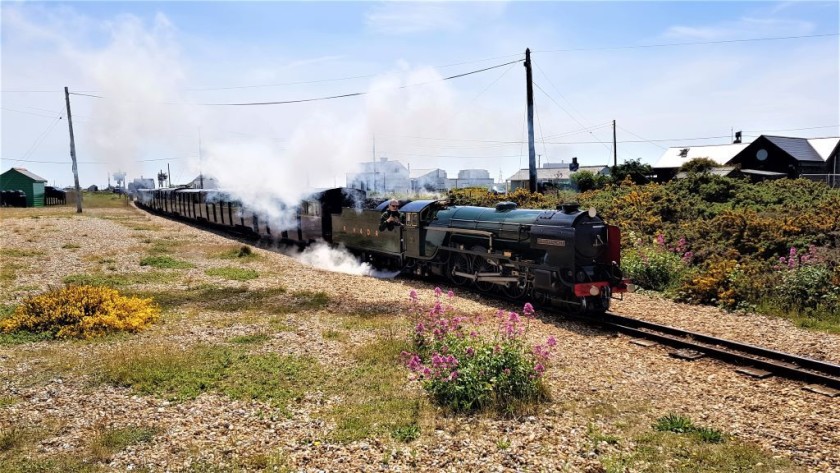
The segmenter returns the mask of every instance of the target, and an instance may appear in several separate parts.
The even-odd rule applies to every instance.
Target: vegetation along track
[[[694,358],[706,355],[731,363],[745,367],[744,372],[752,376],[763,377],[775,375],[814,384],[813,390],[833,397],[840,394],[840,365],[834,364],[703,334],[659,324],[626,317],[611,313],[606,313],[594,319],[588,317],[589,321],[596,321],[604,326],[626,334],[660,343],[677,348],[691,350],[676,354],[688,358]],[[821,386],[829,388],[824,390]]]

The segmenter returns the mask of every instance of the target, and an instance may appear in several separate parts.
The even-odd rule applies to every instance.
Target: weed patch
[[[40,250],[29,250],[14,248],[4,248],[0,250],[0,256],[18,258],[32,257],[36,256],[40,256],[44,255],[44,252]]]
[[[148,426],[129,426],[118,428],[105,428],[101,427],[97,428],[96,434],[89,447],[91,456],[98,461],[103,462],[107,462],[116,453],[132,445],[151,441],[158,432],[158,429]]]
[[[220,268],[211,268],[206,270],[205,273],[210,276],[215,276],[230,280],[245,281],[259,277],[259,273],[255,270],[232,267],[224,267]]]
[[[75,274],[67,276],[62,281],[68,285],[81,285],[114,287],[123,287],[138,284],[167,283],[174,280],[177,276],[171,273],[152,271],[154,272],[148,272],[116,273],[111,274],[105,273],[95,273]]]
[[[352,353],[354,365],[330,378],[334,384],[325,387],[333,392],[342,393],[344,398],[342,402],[326,414],[336,423],[336,428],[330,435],[330,439],[339,442],[348,442],[374,436],[386,434],[403,441],[410,441],[420,435],[421,400],[407,394],[403,389],[405,382],[405,375],[399,361],[400,353],[410,346],[407,342],[401,339],[382,338],[358,348]]]
[[[258,333],[260,334],[255,334],[238,336],[234,337],[229,340],[231,343],[240,344],[258,344],[263,343],[269,340],[270,336],[263,333]]]
[[[140,260],[140,266],[148,266],[165,269],[186,269],[194,267],[194,265],[185,261],[175,259],[169,256],[162,255],[160,256],[153,256],[145,257]]]
[[[212,391],[225,394],[235,399],[255,399],[268,402],[284,411],[290,401],[302,397],[308,387],[323,381],[322,370],[316,360],[310,358],[269,354],[249,354],[244,350],[224,347],[204,346],[184,349],[172,346],[154,346],[131,350],[123,350],[110,356],[104,364],[101,381],[118,386],[125,386],[146,394],[150,394],[177,401],[193,399],[204,392]]]
[[[258,255],[252,251],[251,247],[243,244],[242,246],[230,248],[220,253],[213,255],[217,258],[224,259],[228,259],[240,261],[253,261],[258,259]]]

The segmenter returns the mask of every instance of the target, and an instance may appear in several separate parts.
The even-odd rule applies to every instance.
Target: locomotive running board
[[[480,273],[476,274],[457,271],[452,271],[453,275],[479,282],[490,282],[496,284],[505,284],[513,282],[518,282],[520,278],[514,277],[499,276],[495,273]]]

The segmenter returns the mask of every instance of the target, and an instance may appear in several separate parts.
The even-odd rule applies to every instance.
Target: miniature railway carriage
[[[447,278],[452,284],[472,287],[483,292],[500,292],[513,299],[529,297],[544,303],[571,305],[584,312],[605,312],[614,294],[626,292],[627,286],[620,269],[620,233],[617,227],[605,224],[592,210],[585,212],[570,203],[555,210],[518,209],[514,203],[504,201],[494,208],[455,206],[440,200],[417,200],[401,202],[402,225],[380,231],[380,217],[389,202],[383,202],[371,208],[364,208],[365,193],[356,189],[336,188],[313,194],[299,203],[286,224],[272,224],[266,215],[251,211],[222,192],[214,190],[176,189],[140,190],[137,200],[138,204],[153,211],[237,232],[273,244],[295,244],[302,246],[318,241],[343,246],[374,266],[425,276],[435,275]]]

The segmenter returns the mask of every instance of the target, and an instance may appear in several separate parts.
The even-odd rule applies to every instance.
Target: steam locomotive
[[[502,202],[491,208],[453,205],[445,200],[407,200],[399,202],[402,224],[380,231],[380,218],[389,202],[367,205],[364,191],[337,187],[311,195],[290,211],[293,217],[280,228],[274,228],[265,213],[255,212],[221,191],[201,189],[145,189],[137,192],[136,205],[154,212],[237,233],[260,240],[267,245],[294,244],[304,246],[321,241],[345,248],[375,267],[423,276],[435,275],[446,278],[454,285],[474,288],[483,292],[500,292],[512,299],[530,298],[538,302],[572,306],[580,312],[601,313],[608,309],[612,296],[628,291],[620,266],[620,233],[618,228],[604,223],[594,210],[581,211],[576,204],[565,204],[554,210],[518,209],[514,202]]]

